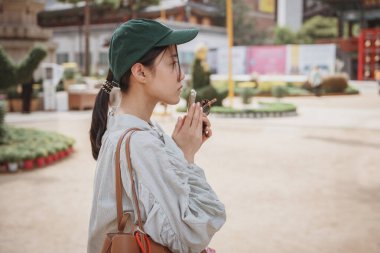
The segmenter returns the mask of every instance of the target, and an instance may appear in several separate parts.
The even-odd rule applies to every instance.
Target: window
[[[99,65],[102,66],[107,66],[108,64],[108,53],[106,52],[100,52],[99,55]]]
[[[56,60],[57,64],[61,64],[67,62],[69,62],[69,57],[68,53],[57,53],[56,58]]]
[[[84,53],[80,52],[82,53],[76,53],[75,56],[75,61],[82,69],[84,66]],[[89,53],[89,64],[91,67],[91,53]]]

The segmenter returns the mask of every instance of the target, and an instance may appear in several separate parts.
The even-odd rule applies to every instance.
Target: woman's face
[[[160,102],[173,105],[173,104],[177,104],[180,100],[180,96],[182,88],[181,82],[184,78],[184,73],[180,70],[178,57],[176,48],[175,46],[171,46],[167,49],[156,58],[152,72],[151,79],[150,77],[146,87],[146,92],[154,99]]]

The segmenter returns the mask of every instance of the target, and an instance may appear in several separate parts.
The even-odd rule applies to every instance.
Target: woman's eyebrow
[[[178,56],[177,54],[174,54],[170,57],[175,58],[179,57]]]

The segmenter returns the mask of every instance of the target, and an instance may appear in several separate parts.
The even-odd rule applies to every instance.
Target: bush
[[[192,87],[196,90],[210,85],[210,77],[211,73],[208,71],[204,70],[200,59],[195,58],[192,68]]]
[[[32,160],[36,158],[36,152],[34,150],[26,149],[22,149],[20,150],[19,151],[18,156],[20,160]]]
[[[19,161],[27,159],[32,159],[45,156],[48,154],[53,154],[59,151],[64,150],[71,146],[75,143],[75,140],[54,132],[43,132],[38,130],[21,128],[8,127],[8,132],[6,140],[0,147],[0,161]]]
[[[16,72],[16,68],[15,68],[13,63],[10,58],[6,55],[5,51],[0,47],[0,74],[1,72],[0,79],[0,89],[4,90],[9,87],[15,84],[17,84]]]
[[[347,77],[344,75],[338,74],[336,75],[332,75],[325,78],[323,80],[321,86],[322,84],[322,89],[323,89],[325,93],[344,93],[348,85]]]
[[[350,86],[349,86],[345,89],[344,93],[349,95],[354,94],[359,94],[359,91],[356,89]]]
[[[260,108],[253,108],[237,109],[229,107],[217,106],[212,106],[211,109],[211,113],[220,114],[220,113],[225,114],[229,114],[250,113],[263,113],[284,112],[295,112],[296,110],[296,106],[292,104],[287,103],[275,102],[259,102]],[[178,107],[177,110],[179,112],[186,112],[186,108],[184,107]]]
[[[73,68],[68,68],[64,70],[63,75],[63,79],[66,80],[72,80],[74,79],[76,74],[76,70]]]
[[[282,86],[273,86],[271,92],[273,97],[280,98],[281,98],[287,95],[288,94],[287,91],[286,87]]]
[[[286,87],[287,93],[287,95],[309,95],[312,93],[307,90],[302,88],[296,87]]]
[[[4,156],[0,158],[0,160],[6,161],[12,163],[18,162],[21,161],[21,157],[19,155],[19,151],[18,153],[15,149],[7,148],[9,149],[4,149],[3,155]]]
[[[277,27],[275,28],[274,43],[277,44],[294,44],[298,43],[297,36],[297,34],[288,28],[286,27]]]
[[[241,88],[241,92],[240,97],[241,95],[243,104],[249,104],[251,102],[251,98],[255,95],[255,90],[252,88],[244,87],[246,88]]]
[[[17,84],[22,83],[29,81],[32,77],[34,72],[37,68],[42,60],[44,59],[47,54],[46,50],[42,48],[37,46],[37,47],[32,48],[26,57],[19,65],[14,65],[13,63],[0,47],[0,73],[8,73],[6,74],[0,74],[0,89],[4,90]]]
[[[197,90],[197,97],[196,101],[201,101],[202,99],[206,99],[210,100],[214,98],[218,99],[217,100],[215,103],[215,105],[220,106],[222,105],[222,102],[225,97],[227,97],[228,93],[228,90],[220,91],[218,92],[213,86],[209,85],[208,85]]]
[[[18,82],[20,83],[29,82],[32,77],[34,72],[38,67],[41,61],[46,57],[47,53],[46,49],[39,47],[34,47],[29,53],[25,59],[21,62],[16,71],[16,77],[18,78]]]

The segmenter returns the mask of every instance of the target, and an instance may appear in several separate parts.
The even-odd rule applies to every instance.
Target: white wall
[[[299,30],[302,24],[303,6],[303,1],[301,0],[278,0],[277,5],[278,3],[277,12],[277,25],[281,27],[287,27],[296,32],[297,31]]]

